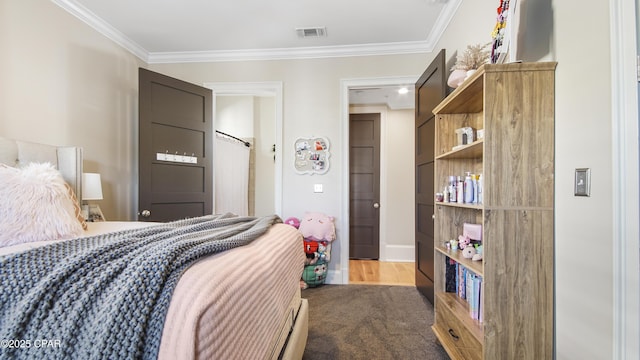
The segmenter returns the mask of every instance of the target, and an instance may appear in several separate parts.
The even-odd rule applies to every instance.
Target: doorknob
[[[151,213],[149,210],[144,210],[138,215],[140,215],[145,218],[146,218],[150,217]]]
[[[377,209],[378,208],[380,207],[379,202],[378,204],[377,202],[373,204],[373,207]]]

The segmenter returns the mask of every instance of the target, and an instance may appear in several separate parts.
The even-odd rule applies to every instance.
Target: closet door
[[[379,236],[380,214],[379,210],[380,182],[380,113],[371,113],[367,114],[350,114],[350,138],[349,142],[350,154],[350,174],[349,178],[350,184],[350,200],[349,259],[379,259]]]
[[[415,161],[416,191],[415,202],[415,271],[416,287],[432,304],[434,300],[434,223],[433,219],[434,211],[434,155],[435,117],[432,111],[446,96],[447,90],[446,80],[448,72],[445,67],[445,51],[443,48],[415,84]]]

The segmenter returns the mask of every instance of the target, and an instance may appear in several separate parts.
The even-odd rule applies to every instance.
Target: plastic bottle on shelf
[[[473,182],[471,178],[471,173],[466,171],[466,175],[464,181],[464,203],[472,203],[473,201]]]
[[[449,176],[449,191],[448,189],[449,197],[449,202],[453,203],[457,202],[456,177],[454,176]]]
[[[478,175],[474,174],[471,175],[472,180],[473,192],[473,203],[476,204],[478,203]]]
[[[477,188],[478,186],[478,201],[477,199],[478,204],[483,204],[483,178],[482,174],[479,174],[478,179],[478,183]]]
[[[457,193],[456,195],[457,203],[464,203],[464,182],[462,177],[460,176],[457,177],[457,182],[456,187]]]

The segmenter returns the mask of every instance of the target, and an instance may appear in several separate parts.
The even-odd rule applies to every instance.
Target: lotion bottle
[[[476,204],[478,203],[478,176],[474,174],[471,175],[473,187],[473,203]]]
[[[472,203],[473,201],[473,183],[471,178],[471,174],[470,172],[466,172],[466,174],[464,182],[464,203]]]
[[[457,198],[456,197],[457,193],[456,188],[456,180],[455,176],[449,176],[449,192],[448,190],[449,196],[449,202],[453,203],[457,202]]]
[[[457,192],[456,196],[457,200],[457,203],[464,203],[464,182],[461,176],[458,176],[457,179],[457,183],[456,188]]]
[[[479,174],[478,181],[478,186],[477,184],[478,190],[478,198],[477,202],[480,204],[484,203],[483,202],[483,179],[482,174]]]

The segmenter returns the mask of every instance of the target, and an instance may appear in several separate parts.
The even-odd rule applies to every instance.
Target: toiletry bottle
[[[473,203],[476,204],[478,203],[478,175],[472,174],[471,176],[472,180],[473,192]]]
[[[479,174],[478,181],[478,203],[481,204],[483,203],[483,178],[482,174]]]
[[[472,181],[470,172],[466,172],[466,175],[464,181],[464,203],[472,203],[473,201],[473,183]]]
[[[456,197],[457,203],[464,203],[464,182],[462,177],[458,175],[457,179],[456,190],[457,192]]]
[[[443,202],[448,203],[449,201],[449,186],[445,186],[443,190]]]
[[[455,176],[449,176],[449,192],[448,190],[449,196],[449,202],[454,203],[457,201],[457,196],[456,198],[457,193],[456,188],[456,180]]]

